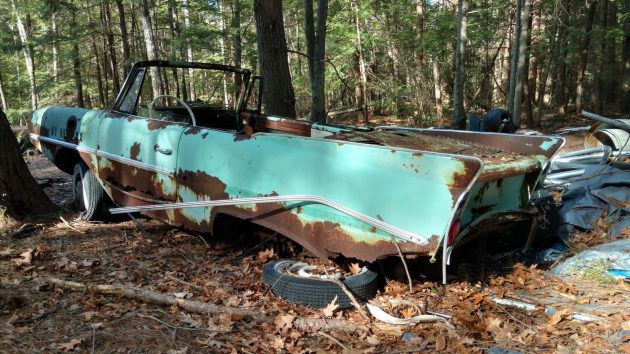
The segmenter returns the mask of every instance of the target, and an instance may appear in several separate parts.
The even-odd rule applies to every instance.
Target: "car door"
[[[137,108],[140,92],[148,79],[147,68],[135,68],[126,83],[123,94],[113,109],[104,115],[99,129],[98,148],[98,175],[104,185],[107,192],[116,203],[122,206],[133,206],[176,201],[176,182],[175,177],[178,146],[181,136],[188,124],[148,118],[140,115],[147,115]],[[147,216],[167,222],[173,222],[172,212],[154,211],[146,212]]]

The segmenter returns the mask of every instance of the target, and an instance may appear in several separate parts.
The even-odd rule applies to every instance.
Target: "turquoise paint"
[[[549,138],[543,142],[540,146],[540,148],[546,151],[547,151],[553,147],[560,139],[558,138]]]
[[[432,236],[442,236],[449,219],[454,202],[448,185],[451,181],[453,173],[462,171],[464,157],[454,157],[428,153],[417,156],[411,151],[387,147],[383,148],[362,144],[342,143],[332,140],[296,137],[279,134],[258,133],[246,140],[235,141],[235,133],[208,129],[203,129],[195,135],[184,135],[180,144],[177,169],[188,171],[205,171],[208,175],[218,178],[227,185],[225,191],[231,198],[248,197],[275,193],[279,195],[308,194],[320,196],[414,233],[426,240]],[[357,240],[372,242],[390,238],[382,233],[370,231],[371,226],[355,220],[326,206],[309,204],[302,207],[302,212],[297,215],[303,223],[318,221],[328,221],[341,224]],[[185,215],[197,221],[203,221],[207,214],[199,208],[184,210]],[[197,200],[184,186],[178,186],[178,198],[184,202]]]

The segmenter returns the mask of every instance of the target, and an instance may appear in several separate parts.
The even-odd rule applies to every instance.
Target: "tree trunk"
[[[328,0],[318,0],[317,23],[316,28],[313,11],[313,0],[305,0],[305,30],[310,79],[312,104],[311,117],[312,121],[326,123],[325,90],[325,49],[326,27],[328,4]]]
[[[588,8],[584,26],[584,30],[583,41],[579,50],[580,56],[580,62],[577,74],[576,82],[577,86],[576,91],[576,110],[578,114],[581,114],[584,102],[584,82],[586,69],[588,61],[588,52],[591,36],[591,32],[597,5],[597,0],[591,2]]]
[[[530,11],[529,24],[530,29],[527,41],[527,47],[530,49],[527,51],[526,68],[525,70],[526,74],[523,78],[523,82],[525,95],[525,109],[527,126],[532,129],[534,125],[533,108],[536,103],[535,99],[536,91],[537,61],[537,57],[531,55],[531,45],[534,35],[534,27],[536,27],[536,33],[540,28],[540,12],[538,8],[534,12],[535,5],[542,6],[541,1],[533,2],[531,6],[532,10]]]
[[[556,66],[558,77],[556,87],[553,93],[555,97],[561,114],[566,114],[568,102],[566,91],[567,64],[566,62],[568,55],[568,45],[566,40],[568,33],[567,26],[562,26],[558,30],[557,46],[559,55],[557,55],[555,59],[557,61]],[[561,2],[562,8],[562,23],[568,25],[570,17],[569,18],[571,3],[571,1],[565,0]],[[556,79],[553,75],[551,79]]]
[[[457,33],[455,57],[455,78],[453,95],[454,113],[454,124],[457,129],[464,129],[466,126],[466,115],[464,107],[464,93],[465,71],[464,65],[465,55],[465,47],[467,40],[467,22],[468,0],[458,0],[457,25]]]
[[[9,215],[13,217],[23,217],[28,215],[49,213],[55,211],[57,208],[49,199],[37,183],[30,173],[23,159],[16,140],[4,112],[0,109],[0,143],[3,147],[0,151],[0,206],[4,207]]]
[[[190,28],[189,4],[188,0],[182,0],[183,2],[182,12],[184,16],[184,25],[187,30],[191,29]],[[196,99],[195,89],[193,85],[193,70],[191,67],[188,71],[188,82],[189,86],[188,91],[191,101],[195,101]],[[186,36],[186,57],[188,62],[193,62],[193,54],[192,49],[189,38]]]
[[[130,47],[129,43],[127,30],[125,16],[125,9],[122,0],[115,0],[117,6],[119,17],[119,27],[121,36],[122,48],[122,54],[121,65],[123,69],[123,73],[126,77],[127,72],[130,67]]]
[[[95,60],[96,78],[100,107],[105,107],[106,103],[103,84],[103,81],[101,73],[101,61],[98,49],[96,42],[96,37],[95,33],[90,34],[91,42],[92,54]],[[93,22],[89,11],[86,11],[88,20],[88,25],[93,28],[96,26]]]
[[[55,96],[56,92],[59,82],[59,60],[58,55],[59,47],[58,40],[58,35],[56,19],[57,12],[56,11],[51,14],[51,31],[53,36],[52,47],[53,72],[53,80],[55,87]]]
[[[141,0],[141,8],[142,16],[141,16],[143,31],[144,38],[147,54],[148,60],[157,60],[157,55],[156,51],[154,35],[151,24],[151,19],[149,13],[148,0]],[[150,67],[151,77],[151,83],[153,95],[154,98],[160,95],[161,82],[158,71],[156,67]]]
[[[16,18],[18,31],[26,66],[30,84],[31,92],[32,109],[35,110],[38,106],[38,100],[35,75],[35,67],[32,43],[30,41],[30,37],[29,33],[30,29],[30,14],[26,14],[26,26],[24,23],[16,7],[15,0],[11,0],[12,5]]]
[[[618,64],[616,60],[616,42],[615,37],[612,33],[608,33],[606,40],[606,67],[604,79],[610,84],[604,85],[604,91],[605,103],[615,103],[617,98],[618,84],[617,75],[621,74],[618,70]],[[608,28],[613,29],[618,28],[617,17],[618,2],[613,1],[609,3],[608,24]]]
[[[548,76],[552,62],[554,62],[556,54],[556,49],[558,46],[561,38],[558,32],[563,30],[558,29],[561,27],[556,23],[554,26],[554,33],[551,40],[551,45],[549,51],[549,55],[546,66],[541,70],[541,75],[539,79],[538,95],[537,108],[537,122],[539,126],[544,114],[544,108],[543,106],[545,97],[546,87]],[[558,36],[556,39],[556,35]]]
[[[514,23],[515,21],[513,36],[513,42],[511,56],[511,61],[509,77],[508,102],[508,110],[513,116],[514,110],[514,104],[517,81],[517,77],[518,57],[520,49],[520,43],[522,8],[522,0],[516,0],[516,7],[514,17]]]
[[[232,37],[233,59],[233,65],[236,67],[242,67],[242,56],[241,33],[241,28],[240,24],[241,20],[241,7],[240,0],[232,0],[232,10],[233,14],[231,23]],[[234,82],[236,87],[240,87],[242,83],[241,84],[241,79],[242,79],[240,74],[234,74]]]
[[[81,73],[80,66],[79,45],[79,41],[76,37],[78,32],[76,18],[76,11],[71,11],[71,20],[70,25],[72,34],[74,38],[72,48],[73,71],[74,75],[75,85],[76,99],[76,103],[78,107],[84,107],[83,89]]]
[[[111,13],[109,4],[109,0],[102,0],[102,6],[104,18],[103,18],[105,26],[106,36],[107,43],[109,51],[109,63],[111,70],[113,82],[113,89],[114,93],[113,96],[115,97],[120,90],[120,76],[118,70],[118,66],[116,52],[116,48],[113,35],[112,28]]]
[[[8,108],[7,102],[5,94],[5,90],[3,85],[2,74],[2,69],[0,66],[0,103],[2,106],[0,109],[5,110],[9,109]]]
[[[418,73],[422,72],[421,71],[421,67],[424,62],[424,50],[423,45],[424,45],[423,41],[424,33],[424,19],[425,13],[424,15],[425,3],[424,5],[425,0],[416,0],[416,18],[417,16],[416,35],[417,50],[418,60]]]
[[[361,97],[360,102],[361,103],[360,107],[363,112],[363,118],[366,125],[369,121],[369,116],[367,86],[367,79],[366,66],[364,57],[363,52],[363,48],[361,34],[360,11],[360,0],[352,0],[351,4],[352,4],[354,8],[355,22],[355,26],[357,38],[357,49],[359,66],[360,78],[360,93]]]
[[[529,17],[531,5],[531,0],[524,0],[523,10],[521,14],[521,29],[519,41],[519,45],[518,60],[516,82],[514,94],[513,121],[516,126],[520,126],[521,104],[523,85],[523,78],[526,74],[525,67],[528,49],[527,44]]]
[[[224,18],[223,1],[226,0],[217,1],[219,21],[219,25],[221,33],[219,37],[220,50],[221,54],[222,61],[225,62],[226,60],[226,45],[225,43],[227,35],[226,30]],[[223,105],[227,108],[229,100],[228,94],[227,81],[226,75],[222,75],[223,100]]]
[[[597,75],[595,75],[595,104],[594,111],[598,114],[603,114],[605,96],[604,92],[605,88],[603,87],[612,84],[606,77],[607,70],[606,67],[606,56],[607,52],[606,50],[607,44],[606,35],[608,28],[608,7],[609,3],[608,0],[602,0],[600,4],[600,28],[599,32],[600,46],[599,55],[597,59]]]
[[[630,112],[630,16],[625,16],[624,25],[624,37],[622,51],[623,75],[623,79],[621,93],[620,107],[620,111],[626,113]],[[625,0],[625,12],[626,14],[630,13],[630,0]]]
[[[293,118],[297,116],[295,105],[295,97],[288,64],[287,49],[282,12],[282,0],[254,0],[254,11],[256,22],[256,29],[258,49],[264,88],[264,100],[268,113]]]
[[[439,64],[436,59],[431,59],[432,63],[433,76],[434,86],[434,90],[436,109],[436,116],[438,120],[437,124],[439,128],[442,127],[444,123],[443,120],[443,107],[441,91],[440,86],[440,75]]]

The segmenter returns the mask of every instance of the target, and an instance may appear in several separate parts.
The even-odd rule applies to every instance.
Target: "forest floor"
[[[404,326],[383,324],[374,319],[364,320],[355,309],[330,312],[290,304],[274,296],[262,281],[262,265],[278,256],[266,249],[238,259],[248,247],[226,239],[204,241],[196,235],[154,221],[139,219],[146,232],[130,220],[102,223],[86,223],[71,207],[70,177],[57,169],[41,155],[26,159],[33,174],[54,202],[61,206],[62,213],[51,217],[28,221],[31,226],[17,233],[19,225],[0,227],[0,352],[78,351],[83,352],[163,352],[176,353],[199,352],[415,352],[419,351],[480,352],[494,347],[524,352],[630,352],[630,311],[619,310],[630,308],[630,286],[625,282],[595,277],[559,278],[533,266],[511,264],[489,267],[476,263],[460,265],[446,286],[411,269],[416,280],[410,293],[405,279],[384,281],[378,295],[381,299],[404,298],[427,310],[451,316],[448,321]],[[50,277],[90,284],[116,284],[132,286],[231,308],[240,308],[262,313],[275,320],[264,322],[249,321],[235,314],[201,315],[188,313],[177,306],[166,307],[113,295],[103,295],[92,291],[72,292],[48,285]],[[543,305],[532,311],[497,304],[492,298],[540,298],[554,296],[556,313],[546,317]],[[359,327],[354,331],[297,328],[297,319],[342,319]],[[605,241],[609,225],[601,222],[598,230],[581,235],[574,251]],[[587,306],[598,320],[588,323],[578,322],[572,315]],[[404,309],[399,314],[407,317],[415,315],[414,310]]]

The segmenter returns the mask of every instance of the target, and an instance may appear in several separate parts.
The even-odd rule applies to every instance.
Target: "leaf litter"
[[[404,351],[477,352],[493,347],[525,352],[630,352],[630,317],[627,310],[630,299],[630,285],[621,281],[605,283],[577,277],[559,279],[536,267],[519,264],[504,265],[498,271],[473,278],[456,276],[445,285],[429,279],[416,280],[410,295],[404,278],[386,280],[378,295],[382,305],[395,298],[411,301],[415,306],[395,306],[388,309],[403,319],[426,313],[446,314],[452,327],[440,322],[401,326],[363,320],[356,309],[339,310],[334,301],[323,309],[312,309],[288,303],[275,297],[262,283],[262,265],[284,255],[271,248],[246,255],[240,239],[209,241],[210,249],[195,235],[149,220],[139,219],[145,229],[165,246],[143,235],[132,221],[92,224],[81,221],[75,212],[62,215],[66,223],[57,218],[32,221],[42,225],[41,230],[27,238],[0,237],[0,352],[65,351],[126,352],[132,351],[179,352],[379,352]],[[72,292],[44,285],[47,278],[59,278],[89,284],[111,284],[136,287],[215,305],[248,309],[274,318],[272,322],[255,323],[237,314],[224,313],[213,317],[189,313],[176,306],[165,307],[112,295],[102,295],[90,291]],[[354,332],[338,331],[304,330],[296,325],[301,319],[323,319],[330,320],[340,319],[359,325],[361,329]],[[497,304],[494,297],[526,301],[554,297],[554,304],[541,304],[534,312]],[[601,321],[584,323],[574,320],[574,314],[591,308]],[[311,263],[333,266],[330,262],[309,258],[307,254],[297,252],[292,256]],[[594,232],[583,234],[583,244],[576,244],[576,249],[597,243]],[[364,265],[348,261],[345,271],[356,275]],[[544,314],[547,305],[555,307],[553,315]],[[10,235],[12,230],[3,230],[1,234]]]

